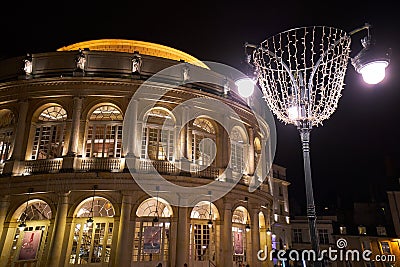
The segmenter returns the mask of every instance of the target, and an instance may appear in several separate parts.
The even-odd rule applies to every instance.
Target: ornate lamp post
[[[318,256],[319,248],[318,236],[316,226],[316,216],[312,186],[309,145],[311,128],[321,125],[324,120],[328,119],[336,109],[344,84],[344,79],[350,55],[351,36],[359,31],[368,30],[368,35],[362,41],[363,49],[351,61],[357,72],[361,73],[368,83],[377,83],[384,79],[385,69],[389,63],[388,53],[378,54],[370,35],[370,25],[366,25],[349,33],[339,29],[323,26],[315,26],[292,29],[278,34],[265,40],[259,45],[245,44],[245,50],[252,47],[253,53],[247,57],[249,65],[254,65],[257,78],[265,99],[273,113],[284,123],[295,125],[299,131],[302,145],[307,205],[307,214],[312,248]],[[367,72],[373,73],[376,77],[367,76]],[[372,70],[376,65],[380,70]]]

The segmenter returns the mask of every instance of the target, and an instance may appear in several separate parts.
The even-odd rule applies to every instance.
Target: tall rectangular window
[[[303,243],[302,229],[295,229],[297,228],[293,229],[293,239],[294,243]]]
[[[122,156],[122,125],[97,124],[89,125],[87,132],[86,149],[86,157],[117,157],[117,158]]]
[[[6,130],[8,131],[1,132],[0,135],[0,163],[4,162],[5,160],[9,159],[13,140],[13,131],[11,130]]]
[[[389,247],[389,242],[383,241],[381,243],[380,241],[381,250],[383,254],[391,254],[390,245]]]
[[[65,124],[58,124],[56,125],[42,125],[37,127],[35,133],[33,143],[33,147],[31,157],[32,160],[43,159],[49,159],[59,157],[61,157],[63,152],[65,131]]]
[[[205,261],[209,259],[210,247],[210,226],[209,228],[207,224],[195,224],[194,227],[194,233],[195,253],[195,257],[196,261]]]
[[[319,229],[318,232],[320,244],[325,244],[325,245],[329,244],[329,236],[328,229]]]
[[[173,130],[163,129],[157,128],[147,127],[144,128],[142,133],[141,150],[141,158],[145,159],[158,160],[165,160],[172,161],[173,159],[174,137]]]

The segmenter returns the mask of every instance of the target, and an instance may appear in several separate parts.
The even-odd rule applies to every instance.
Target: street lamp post
[[[312,248],[319,256],[319,243],[316,225],[316,216],[311,175],[310,152],[310,133],[312,128],[321,125],[323,121],[329,118],[336,109],[344,84],[344,79],[350,55],[351,36],[359,31],[368,30],[368,35],[362,41],[363,49],[351,61],[357,72],[362,74],[367,83],[377,83],[383,80],[386,68],[389,63],[388,53],[379,54],[370,35],[370,24],[364,26],[349,33],[332,27],[320,26],[303,27],[282,32],[265,40],[259,45],[245,44],[246,54],[249,47],[254,50],[247,58],[250,65],[254,66],[258,82],[268,105],[277,118],[286,124],[293,124],[299,130],[303,154],[308,222]],[[377,77],[369,78],[368,71]],[[382,69],[371,71],[376,65]],[[314,265],[319,265],[317,260]]]

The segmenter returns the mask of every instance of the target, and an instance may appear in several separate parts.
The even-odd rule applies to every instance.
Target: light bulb
[[[88,227],[92,226],[93,222],[94,221],[92,217],[89,217],[89,219],[87,219],[87,223]]]
[[[255,83],[251,78],[245,77],[247,78],[242,78],[236,81],[235,83],[238,89],[238,91],[241,96],[246,98],[252,95],[254,91]]]
[[[288,111],[288,116],[290,120],[298,120],[300,118],[299,113],[298,106],[293,106],[289,107],[287,111]]]
[[[26,225],[26,224],[23,220],[18,226],[19,230],[22,231],[25,229]]]

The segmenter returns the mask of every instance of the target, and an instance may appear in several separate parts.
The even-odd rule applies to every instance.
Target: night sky
[[[3,3],[0,19],[1,29],[0,57],[20,56],[29,53],[49,52],[66,45],[93,39],[116,38],[147,41],[169,46],[186,52],[202,60],[219,62],[241,69],[244,56],[243,44],[247,42],[257,44],[277,33],[297,27],[319,25],[336,27],[349,32],[367,22],[373,25],[372,33],[378,45],[392,49],[391,63],[388,68],[386,79],[381,84],[373,86],[365,84],[349,63],[342,97],[337,110],[324,124],[311,132],[311,162],[316,206],[333,205],[339,197],[343,202],[354,200],[367,200],[381,197],[387,185],[400,176],[400,129],[399,125],[400,85],[399,67],[400,63],[400,17],[394,1],[291,1],[196,1],[174,2],[164,1],[160,3],[152,1],[107,1],[105,5],[99,1],[74,1],[41,3],[37,1]],[[286,167],[291,196],[300,207],[304,206],[305,196],[301,147],[298,131],[294,126],[284,124],[276,120],[278,142],[275,163]],[[351,57],[361,48],[359,40],[366,35],[364,31],[353,35]]]

